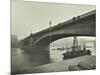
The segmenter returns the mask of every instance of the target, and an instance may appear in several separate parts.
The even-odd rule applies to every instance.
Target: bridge
[[[49,60],[49,50],[47,50],[47,47],[49,47],[49,44],[54,41],[65,37],[78,36],[94,36],[95,38],[96,34],[96,10],[92,10],[94,11],[91,11],[82,15],[80,15],[76,17],[74,17],[71,19],[62,23],[56,24],[58,25],[53,26],[50,28],[48,28],[34,34],[30,34],[29,36],[24,39],[20,41],[20,43],[24,49],[26,49],[30,50],[30,49],[34,51],[34,53],[38,55],[38,58],[41,58],[42,61],[47,63]],[[51,34],[50,32],[51,30]]]

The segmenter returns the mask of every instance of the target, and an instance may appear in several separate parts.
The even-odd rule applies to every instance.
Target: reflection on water
[[[42,59],[41,60],[43,59],[36,57],[38,56],[32,53],[33,52],[28,53],[23,50],[19,48],[12,48],[11,54],[12,58],[11,62],[13,62],[11,64],[12,72],[18,70],[22,70],[27,68],[31,69],[31,68],[40,64],[41,66],[41,61],[39,64],[38,60]]]
[[[51,62],[56,62],[63,61],[63,53],[67,52],[65,51],[67,50],[50,50],[50,56]]]
[[[39,64],[38,60],[42,60],[40,61],[44,60],[42,58],[38,58],[37,55],[33,54],[32,52],[28,53],[23,50],[19,48],[12,48],[11,54],[12,58],[11,62],[13,62],[11,64],[12,72],[17,70],[21,70],[27,68],[31,68],[35,66],[39,65]],[[51,51],[50,53],[50,57],[52,62],[55,62],[63,60],[63,55],[62,57],[63,50],[62,52],[60,51],[54,50],[56,51]],[[41,61],[40,64],[41,66]]]

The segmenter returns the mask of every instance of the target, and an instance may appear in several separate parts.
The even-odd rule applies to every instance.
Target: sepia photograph
[[[95,70],[96,68],[96,5],[78,4],[61,3],[47,2],[29,1],[11,0],[11,4],[10,9],[11,13],[10,17],[11,17],[10,31],[11,47],[11,73],[12,75],[21,74],[28,74],[39,73],[58,72],[63,72],[76,71],[91,70]]]

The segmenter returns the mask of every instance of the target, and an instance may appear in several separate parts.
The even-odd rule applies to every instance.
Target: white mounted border
[[[10,75],[10,0],[0,0],[0,75]],[[64,3],[79,4],[85,4],[96,5],[96,11],[97,13],[96,20],[97,18],[96,22],[97,20],[96,27],[96,34],[97,32],[96,39],[97,43],[96,44],[96,49],[97,51],[96,50],[97,55],[96,53],[97,59],[97,66],[95,72],[94,70],[88,71],[81,71],[65,72],[59,72],[55,73],[57,72],[51,73],[43,73],[33,74],[36,75],[98,75],[100,74],[99,70],[100,72],[100,4],[99,0],[98,1],[96,0],[24,0],[27,1],[34,1],[49,2]],[[29,75],[33,75],[31,74],[26,74]]]
[[[95,5],[96,4],[96,0],[18,0],[21,1],[33,1],[46,2],[52,2],[61,3],[65,3],[78,4],[84,4]]]

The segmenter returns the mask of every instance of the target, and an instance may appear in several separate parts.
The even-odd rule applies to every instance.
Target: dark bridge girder
[[[51,42],[49,38],[51,37],[49,36],[44,38],[40,40],[38,40],[40,41],[35,44],[37,46],[43,45],[47,46],[51,43],[59,39],[67,37],[78,36],[88,36],[95,37],[92,35],[87,35],[77,34],[79,35],[75,34],[74,35],[68,34],[61,34],[57,35],[52,35],[51,38]]]
[[[59,39],[66,37],[77,36],[96,36],[96,30],[95,32],[96,27],[95,18],[95,13],[87,16],[86,15],[83,19],[80,15],[80,18],[79,17],[79,16],[77,17],[80,19],[75,20],[72,20],[74,21],[67,23],[63,23],[65,24],[61,26],[57,28],[57,29],[52,27],[51,30],[51,35],[50,34],[50,31],[45,32],[45,34],[41,35],[34,43],[33,45],[47,45],[56,40]],[[51,42],[50,40],[50,36],[51,36]]]

